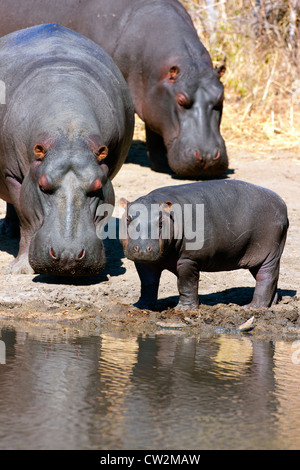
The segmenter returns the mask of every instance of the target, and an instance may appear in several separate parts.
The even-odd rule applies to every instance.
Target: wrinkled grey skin
[[[178,0],[50,0],[0,0],[0,36],[15,30],[38,24],[56,22],[90,38],[106,50],[113,58],[126,80],[130,90],[136,112],[146,124],[146,137],[149,156],[153,169],[157,171],[167,171],[171,170],[177,174],[195,178],[205,175],[216,175],[224,173],[228,167],[228,160],[224,141],[220,133],[220,126],[223,103],[223,86],[213,66],[208,52],[200,41],[189,15]]]
[[[53,24],[30,28],[0,38],[0,78],[6,85],[6,103],[0,105],[0,197],[10,205],[5,229],[13,219],[11,207],[15,208],[20,224],[20,243],[18,256],[7,269],[7,273],[26,273],[31,272],[67,275],[88,275],[98,273],[105,266],[105,255],[102,242],[98,236],[105,221],[99,212],[103,203],[114,204],[114,191],[110,180],[115,176],[125,159],[131,143],[134,124],[134,110],[125,80],[109,56],[100,47],[89,40],[59,25]]]
[[[155,306],[161,272],[166,269],[174,273],[178,279],[179,300],[178,309],[193,309],[199,306],[198,293],[199,271],[210,272],[240,269],[249,269],[256,280],[256,285],[251,303],[247,307],[268,307],[277,301],[277,287],[280,259],[285,243],[288,225],[287,210],[285,203],[278,195],[267,189],[241,181],[216,181],[206,182],[160,188],[127,205],[127,209],[122,218],[122,243],[125,256],[134,261],[141,281],[141,295],[137,306],[142,308]],[[176,204],[183,208],[184,204],[192,204],[194,211],[196,204],[204,204],[204,227],[203,246],[199,249],[187,249],[186,226],[183,227],[183,234],[181,238],[176,237],[176,225],[172,208]],[[150,237],[150,228],[161,227],[166,219],[171,225],[170,238],[163,240],[161,235],[156,239]],[[152,204],[159,204],[161,208],[161,215],[155,218],[136,214],[136,204],[143,204],[149,213]],[[129,235],[131,224],[139,224],[140,236],[136,239]],[[193,212],[193,223],[195,216]]]

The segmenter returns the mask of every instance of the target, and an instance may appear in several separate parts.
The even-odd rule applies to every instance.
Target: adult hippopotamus
[[[63,1],[59,0],[0,0],[0,35],[6,34],[14,30],[42,23],[57,22],[90,38],[102,47],[111,55],[127,81],[135,107],[136,112],[145,123],[148,152],[153,169],[159,171],[171,170],[177,174],[196,178],[202,175],[219,175],[228,169],[228,160],[224,141],[220,133],[220,126],[224,96],[222,83],[213,67],[209,53],[200,41],[189,14],[178,0],[76,0]]]
[[[15,208],[20,224],[20,243],[18,255],[6,272],[18,273],[31,271],[28,261],[35,272],[68,275],[82,275],[98,273],[105,265],[105,255],[102,242],[98,237],[105,214],[100,212],[103,203],[114,205],[114,192],[110,180],[115,176],[125,159],[131,143],[134,125],[134,109],[127,85],[122,75],[110,56],[92,41],[57,24],[50,24],[30,28],[12,33],[0,39],[0,81],[5,84],[5,103],[0,104],[0,197]]]
[[[240,269],[248,269],[257,281],[252,300],[248,307],[268,307],[277,301],[277,283],[279,275],[279,264],[285,243],[288,225],[287,209],[283,200],[275,193],[267,189],[241,181],[214,180],[205,182],[166,187],[157,189],[129,204],[122,218],[120,239],[123,245],[125,256],[134,261],[141,281],[141,295],[137,306],[148,307],[156,303],[161,272],[166,269],[174,273],[178,279],[179,300],[178,309],[193,309],[198,307],[198,291],[199,271],[213,272]]]

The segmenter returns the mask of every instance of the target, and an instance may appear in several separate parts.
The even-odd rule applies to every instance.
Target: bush
[[[183,0],[182,2],[191,15],[200,38],[209,51],[216,66],[226,63],[226,71],[222,79],[225,86],[225,101],[222,130],[227,146],[232,144],[263,151],[267,150],[299,149],[300,141],[300,21],[299,16],[300,2],[295,0]]]

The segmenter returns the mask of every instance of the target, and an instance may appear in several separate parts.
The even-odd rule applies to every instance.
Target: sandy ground
[[[159,328],[178,329],[187,333],[209,329],[216,331],[236,332],[238,327],[253,315],[255,319],[252,334],[272,334],[293,337],[300,334],[300,285],[299,266],[300,244],[300,154],[293,151],[283,151],[262,155],[256,155],[227,144],[230,161],[230,168],[226,177],[233,179],[241,179],[261,185],[276,191],[286,201],[289,212],[290,226],[285,250],[282,257],[279,287],[281,298],[277,305],[269,309],[245,310],[241,306],[251,300],[255,281],[248,271],[242,270],[224,273],[201,273],[199,285],[200,306],[197,312],[176,313],[173,309],[179,299],[175,276],[166,271],[162,274],[157,311],[140,310],[133,306],[139,296],[139,280],[133,263],[124,257],[122,248],[118,240],[106,240],[107,265],[104,272],[91,278],[78,278],[66,279],[43,275],[4,275],[4,269],[18,252],[18,240],[1,238],[0,265],[0,318],[7,320],[14,326],[16,322],[33,321],[45,326],[66,327],[95,331],[100,328],[114,327],[145,332]],[[113,181],[117,202],[121,196],[132,200],[158,187],[173,184],[183,184],[186,180],[151,171],[143,140],[134,140],[127,161]],[[0,219],[5,216],[5,203],[0,201]],[[113,217],[118,218],[123,211],[117,206]]]

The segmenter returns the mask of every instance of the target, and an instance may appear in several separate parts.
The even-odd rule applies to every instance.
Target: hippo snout
[[[64,252],[62,253],[58,253],[51,247],[50,246],[49,253],[51,258],[57,261],[61,261],[61,259],[65,259],[69,260],[80,261],[85,257],[85,254],[86,252],[84,248],[78,253],[80,254],[74,256],[72,252],[71,254],[69,253]]]
[[[170,158],[168,158],[170,168],[177,174],[184,176],[215,175],[224,173],[228,168],[228,159],[226,149],[224,143],[220,142],[219,144],[212,145],[207,148],[202,148],[202,146],[192,146],[180,144],[172,146],[169,151]]]
[[[66,240],[43,240],[43,237],[38,232],[33,238],[31,242],[29,254],[29,262],[35,272],[40,274],[44,273],[56,275],[71,276],[81,276],[97,274],[103,270],[105,266],[105,254],[103,244],[101,240],[96,235],[90,236],[85,241],[81,240],[81,244],[76,243]]]
[[[148,245],[142,249],[141,248],[139,245],[134,245],[132,250],[136,253],[141,255],[146,254],[147,254],[151,253],[152,249],[152,246],[150,245]]]
[[[125,249],[126,257],[136,262],[151,262],[155,261],[161,257],[161,251],[158,243],[154,245],[150,240],[146,243],[140,244],[132,240],[127,244]]]
[[[215,148],[211,153],[205,152],[200,151],[202,150],[194,149],[188,149],[186,152],[186,157],[189,159],[194,160],[195,164],[195,165],[200,164],[202,164],[204,168],[214,165],[216,161],[220,159],[221,153],[219,148]]]
[[[55,270],[59,270],[61,272],[75,274],[79,271],[82,271],[84,268],[85,257],[87,257],[85,248],[81,248],[80,252],[78,247],[71,248],[73,247],[59,249],[51,247],[49,249],[49,261]]]

